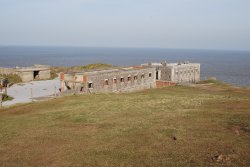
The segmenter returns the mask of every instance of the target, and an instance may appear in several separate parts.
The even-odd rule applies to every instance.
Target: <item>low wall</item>
[[[170,86],[175,86],[176,84],[177,83],[166,81],[156,81],[156,87],[158,88]]]
[[[50,79],[51,76],[49,68],[48,70],[40,71],[39,74],[39,79]]]
[[[26,72],[18,72],[18,76],[19,75],[23,82],[28,82],[33,80],[34,79],[33,76],[33,71],[30,71]]]

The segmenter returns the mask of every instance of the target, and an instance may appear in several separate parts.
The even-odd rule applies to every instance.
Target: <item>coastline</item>
[[[220,80],[236,85],[246,86],[250,86],[250,51],[240,51],[196,50],[174,49],[146,49],[140,48],[136,49],[126,48],[99,48],[95,47],[91,48],[81,47],[77,48],[59,47],[30,47],[9,47],[4,49],[0,47],[0,67],[29,66],[35,64],[47,64],[51,66],[64,66],[68,67],[77,66],[81,66],[89,64],[98,63],[112,64],[118,66],[131,66],[152,61],[162,61],[175,62],[188,60],[193,62],[197,62],[201,63],[201,75],[203,79],[213,76]]]

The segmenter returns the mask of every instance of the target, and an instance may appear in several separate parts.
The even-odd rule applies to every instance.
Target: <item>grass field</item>
[[[26,104],[0,110],[0,166],[106,166],[193,166],[250,166],[250,90],[215,84],[206,84],[193,87],[179,86],[148,90],[133,93],[81,95],[63,97],[48,101]]]

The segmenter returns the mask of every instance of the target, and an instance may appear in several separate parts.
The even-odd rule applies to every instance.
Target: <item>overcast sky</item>
[[[178,48],[203,49],[215,49],[250,50],[250,0],[0,0],[0,45],[34,45],[79,46],[124,47]]]

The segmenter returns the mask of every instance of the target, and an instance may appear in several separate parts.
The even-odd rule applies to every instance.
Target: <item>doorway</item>
[[[38,79],[39,77],[39,71],[34,71],[33,74],[33,79]]]

